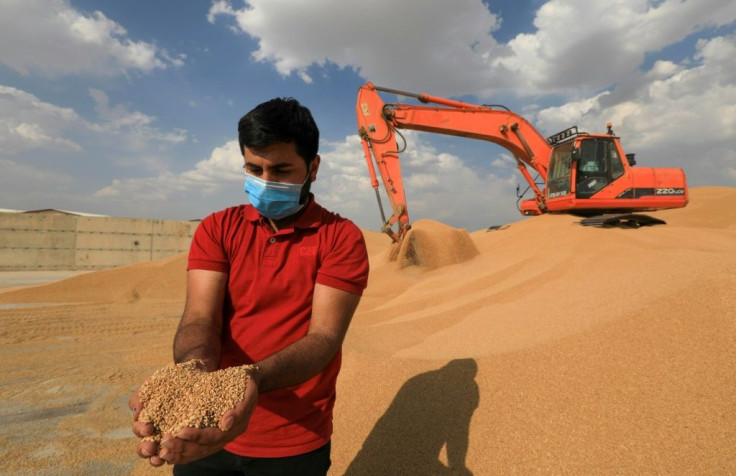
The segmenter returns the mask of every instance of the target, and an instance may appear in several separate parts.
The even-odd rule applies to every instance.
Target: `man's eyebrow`
[[[291,162],[285,161],[285,162],[270,164],[267,165],[268,168],[275,168],[292,167],[296,165]],[[253,162],[246,161],[245,166],[257,167],[262,168],[263,166],[259,164],[257,164]]]

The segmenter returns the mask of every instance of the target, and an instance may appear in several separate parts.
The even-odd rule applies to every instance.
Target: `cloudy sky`
[[[587,0],[374,0],[368,3],[339,0],[226,0],[186,2],[174,0],[0,0],[0,208],[25,210],[54,208],[118,216],[189,220],[247,200],[242,188],[242,158],[237,149],[237,120],[259,102],[278,96],[293,96],[311,109],[321,129],[322,168],[313,189],[319,202],[370,230],[380,228],[380,216],[356,131],[355,106],[357,90],[364,82],[480,103],[503,104],[524,116],[546,136],[575,124],[590,132],[602,132],[610,120],[627,153],[636,152],[639,166],[683,167],[691,186],[715,185],[736,186],[736,3],[731,0],[622,0],[594,2]],[[491,143],[412,132],[402,163],[411,220],[428,218],[473,231],[519,219],[516,207],[516,185],[526,186],[507,151]]]

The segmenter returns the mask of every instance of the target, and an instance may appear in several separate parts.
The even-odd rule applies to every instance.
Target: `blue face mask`
[[[268,181],[261,179],[250,174],[246,173],[244,189],[248,195],[250,203],[258,210],[261,215],[271,219],[278,220],[296,213],[305,205],[299,202],[302,194],[302,189],[309,179],[309,174],[302,184],[292,184]]]

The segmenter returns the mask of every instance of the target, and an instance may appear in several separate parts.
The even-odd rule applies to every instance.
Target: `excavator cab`
[[[624,174],[624,168],[613,138],[585,138],[580,141],[580,146],[575,151],[576,164],[576,178],[575,197],[584,199],[590,198],[596,193]]]
[[[576,126],[569,129],[570,133],[564,132],[560,141],[556,139],[559,135],[553,136],[548,139],[553,148],[550,155],[548,179],[546,194],[548,205],[553,209],[573,199],[596,199],[595,195],[624,174],[625,170],[617,145],[616,138],[611,135],[596,135],[578,132]]]

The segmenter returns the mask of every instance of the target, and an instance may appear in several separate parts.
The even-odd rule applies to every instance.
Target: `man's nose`
[[[275,174],[271,172],[264,170],[262,173],[260,178],[266,181],[276,181],[275,178]]]

